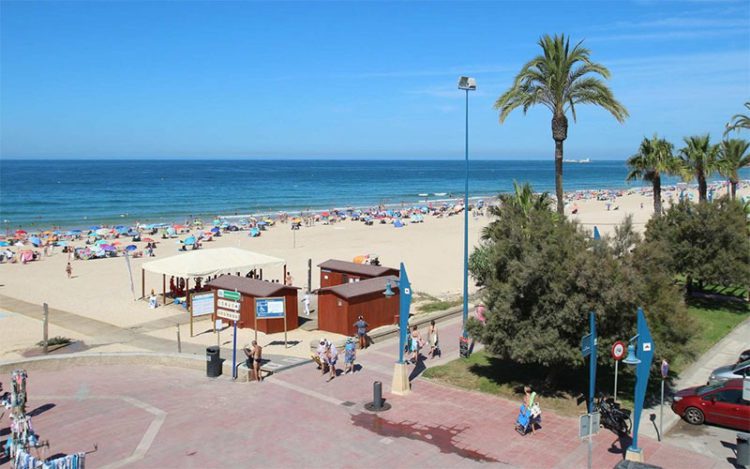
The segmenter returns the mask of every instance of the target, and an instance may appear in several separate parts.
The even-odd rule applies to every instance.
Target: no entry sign
[[[614,359],[618,361],[623,359],[625,357],[627,348],[625,343],[621,341],[616,341],[613,345],[611,350],[611,354]]]

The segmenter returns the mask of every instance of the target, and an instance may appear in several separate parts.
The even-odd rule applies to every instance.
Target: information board
[[[214,314],[214,296],[213,292],[209,293],[201,293],[192,295],[191,302],[192,316],[196,317]]]
[[[259,319],[285,318],[285,297],[274,297],[272,298],[256,298],[255,302],[256,308],[256,318]]]

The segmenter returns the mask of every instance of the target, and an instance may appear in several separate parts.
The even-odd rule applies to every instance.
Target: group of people
[[[427,336],[428,334],[427,343],[423,338],[416,324],[412,328],[407,338],[406,350],[411,355],[408,361],[413,364],[417,364],[421,357],[421,351],[425,346],[429,345],[429,350],[426,355],[431,359],[432,359],[441,354],[439,346],[439,340],[438,329],[435,320],[431,320]]]
[[[338,356],[341,354],[333,343],[323,337],[320,341],[315,355],[312,357],[314,362],[318,365],[318,369],[322,370],[323,375],[329,374],[328,382],[332,381],[337,375],[337,370],[336,365],[338,360]],[[344,358],[344,374],[355,371],[356,345],[352,337],[347,337],[343,352]]]

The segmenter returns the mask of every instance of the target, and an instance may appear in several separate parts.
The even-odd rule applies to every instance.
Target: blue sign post
[[[638,360],[636,367],[636,380],[634,402],[634,416],[632,436],[632,444],[627,450],[626,455],[626,459],[640,462],[643,462],[643,458],[642,449],[638,448],[638,433],[650,371],[654,355],[654,346],[652,337],[642,307],[637,310],[637,331],[635,353]]]
[[[596,376],[597,360],[597,339],[595,319],[595,314],[592,310],[590,313],[590,333],[583,337],[581,343],[581,352],[584,358],[590,357],[589,364],[589,388],[588,411],[589,413],[593,412]]]
[[[406,345],[407,334],[409,333],[408,327],[409,313],[411,302],[412,294],[410,282],[403,263],[401,263],[399,279],[397,283],[400,291],[399,294],[399,351],[398,360],[395,364],[391,390],[392,394],[405,395],[410,392],[410,387],[407,372],[407,367],[404,361],[404,349]],[[390,283],[387,283],[385,292],[386,296],[392,296],[394,295],[390,288]]]
[[[237,378],[236,356],[237,346],[237,322],[235,319],[233,322],[233,350],[232,359],[233,357],[232,364],[232,372],[233,380]]]

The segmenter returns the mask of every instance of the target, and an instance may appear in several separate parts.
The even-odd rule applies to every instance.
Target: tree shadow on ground
[[[692,307],[711,310],[726,310],[733,313],[742,314],[747,314],[750,310],[750,306],[743,299],[735,297],[723,297],[719,298],[718,295],[709,295],[701,293],[695,293],[686,299],[686,304]]]
[[[488,364],[473,364],[469,367],[469,371],[477,376],[482,377],[498,385],[511,387],[517,393],[523,393],[524,385],[530,385],[536,393],[543,397],[551,398],[566,398],[579,395],[587,388],[587,374],[580,369],[561,367],[546,367],[529,364],[520,364],[513,361],[487,355]]]

